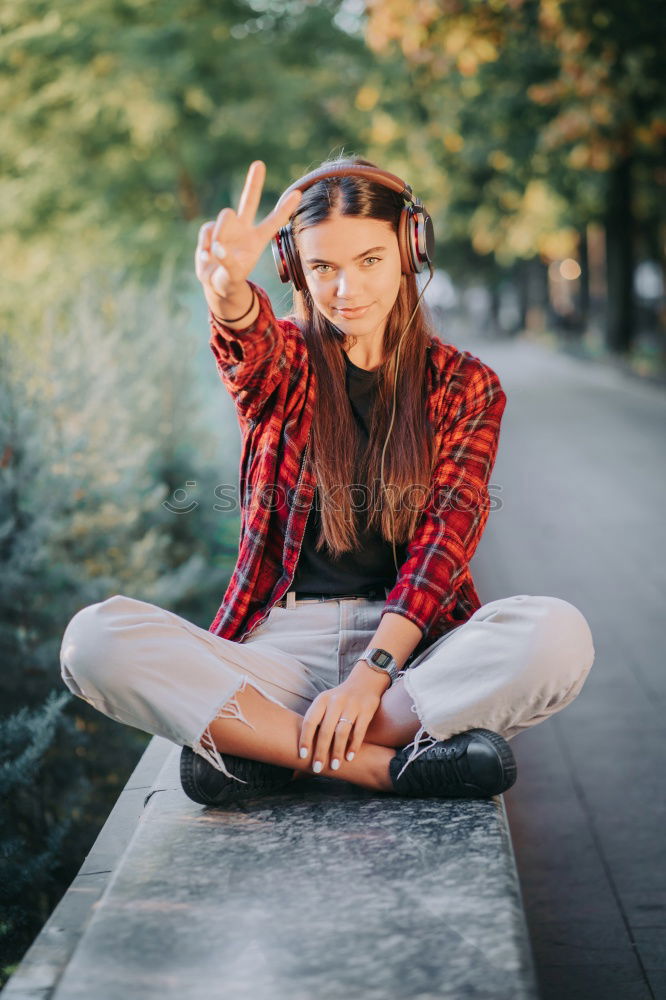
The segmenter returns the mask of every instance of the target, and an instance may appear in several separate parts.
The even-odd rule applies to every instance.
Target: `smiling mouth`
[[[336,312],[337,311],[342,314],[351,316],[358,315],[366,311],[370,307],[369,306],[350,308],[337,308]]]

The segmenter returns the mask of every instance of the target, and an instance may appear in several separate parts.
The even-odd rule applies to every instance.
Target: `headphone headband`
[[[333,176],[356,176],[363,177],[385,186],[395,191],[408,201],[414,201],[411,186],[394,174],[376,167],[359,164],[346,165],[342,164],[327,168],[323,167],[314,169],[290,185],[279,198],[278,205],[293,191],[297,189],[304,191],[319,181]]]

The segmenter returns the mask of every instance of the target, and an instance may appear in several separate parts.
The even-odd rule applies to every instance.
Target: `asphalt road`
[[[643,1000],[666,996],[666,649],[666,559],[664,503],[666,480],[666,390],[596,363],[583,361],[536,342],[520,340],[453,340],[496,370],[508,396],[497,460],[491,481],[502,508],[492,510],[472,567],[482,603],[516,593],[550,594],[572,602],[585,614],[593,634],[596,658],[582,692],[570,706],[511,741],[519,767],[517,783],[505,795],[540,986],[544,1000]]]

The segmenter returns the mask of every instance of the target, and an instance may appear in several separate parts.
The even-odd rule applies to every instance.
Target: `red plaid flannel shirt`
[[[293,320],[276,318],[266,290],[250,281],[260,299],[260,312],[254,324],[239,331],[223,325],[209,309],[210,343],[221,380],[234,400],[242,438],[239,480],[241,517],[238,560],[209,631],[239,642],[266,618],[272,606],[288,591],[295,572],[315,485],[310,463],[303,460],[309,447],[316,381],[302,333]],[[395,583],[382,610],[406,616],[424,632],[408,662],[448,630],[465,621],[481,606],[468,565],[485,527],[489,512],[488,481],[494,465],[506,396],[494,371],[474,355],[433,337],[428,355],[428,416],[434,430],[438,457],[430,492]]]

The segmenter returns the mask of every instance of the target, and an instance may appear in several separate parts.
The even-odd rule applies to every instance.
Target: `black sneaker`
[[[293,779],[293,769],[270,764],[228,754],[223,754],[225,764],[231,773],[241,779],[243,783],[227,776],[188,746],[183,746],[180,759],[180,776],[182,787],[186,795],[195,802],[205,805],[221,805],[277,791],[288,784]]]
[[[460,733],[444,741],[437,741],[419,751],[417,756],[409,762],[409,746],[399,750],[390,762],[390,774],[394,791],[398,795],[418,797],[469,798],[488,798],[503,792],[513,785],[517,776],[517,766],[513,753],[506,740],[497,733],[486,729],[477,728]]]

